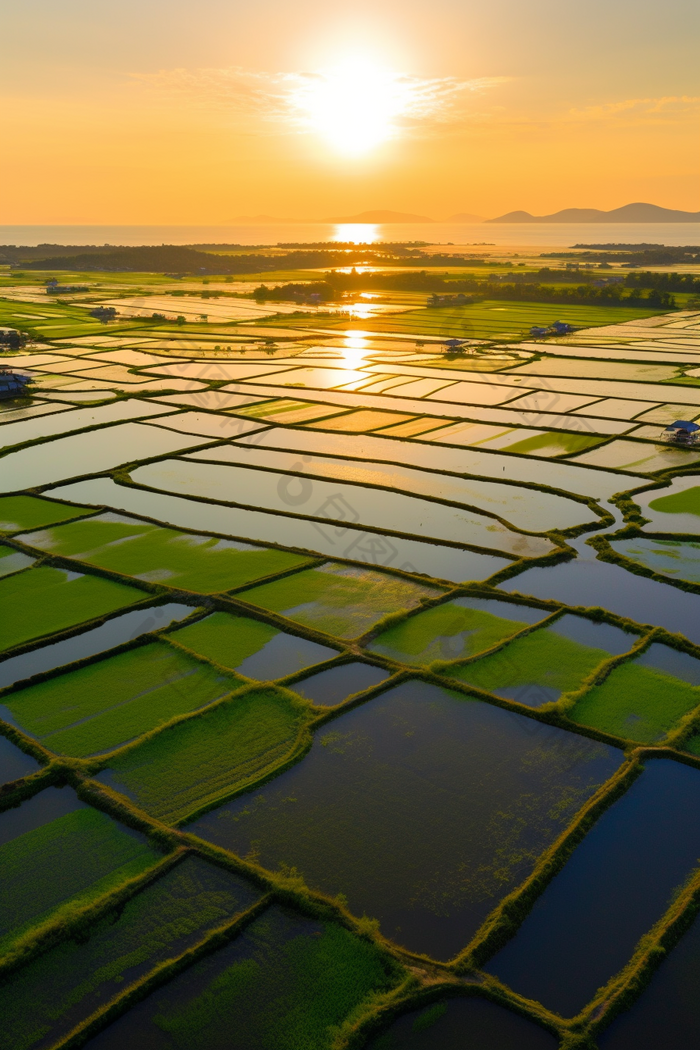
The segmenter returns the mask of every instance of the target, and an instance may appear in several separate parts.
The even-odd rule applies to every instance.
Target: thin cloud
[[[667,121],[675,116],[684,118],[700,109],[700,96],[664,96],[655,98],[637,98],[621,100],[590,106],[579,110],[571,109],[565,118],[572,122],[612,122],[621,120],[627,123],[643,123],[654,122],[654,118],[660,118]]]
[[[197,108],[221,111],[244,122],[251,120],[272,124],[286,126],[287,130],[303,130],[308,124],[308,100],[321,90],[330,74],[301,72],[285,73],[254,72],[240,67],[189,70],[182,68],[159,71],[151,74],[132,74],[131,80],[149,90],[159,97],[186,103]],[[445,125],[461,123],[468,118],[473,98],[482,96],[510,79],[506,77],[485,77],[468,80],[454,77],[426,78],[404,74],[387,73],[387,90],[395,95],[397,101],[394,124],[407,129],[424,129],[436,124]]]

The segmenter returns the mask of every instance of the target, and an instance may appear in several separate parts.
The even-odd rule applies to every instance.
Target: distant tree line
[[[635,306],[644,305],[650,308],[673,309],[676,305],[675,299],[668,291],[660,289],[643,290],[638,288],[627,290],[620,284],[598,287],[580,284],[576,287],[556,287],[535,283],[509,283],[479,280],[473,277],[456,280],[422,271],[417,273],[351,273],[333,272],[326,274],[323,282],[286,284],[272,289],[262,285],[252,295],[259,301],[276,301],[323,302],[338,301],[344,293],[371,289],[395,291],[408,291],[447,295],[470,293],[472,301],[481,298],[568,304],[578,304]]]
[[[633,250],[635,246],[629,245],[630,250],[589,250],[574,252],[551,252],[542,254],[540,258],[563,259],[581,262],[617,262],[630,266],[671,265],[681,263],[690,263],[700,261],[700,246],[662,246],[650,248],[642,246],[637,246],[640,250]]]
[[[676,308],[676,301],[673,295],[666,291],[650,290],[645,293],[636,289],[625,295],[622,287],[618,285],[599,287],[583,285],[573,288],[558,288],[539,285],[501,285],[489,286],[487,296],[491,299],[500,299],[581,305],[622,306],[639,306],[669,310]]]
[[[290,283],[272,288],[262,285],[255,289],[253,296],[258,302],[269,301],[294,301],[307,302],[311,301],[326,302],[339,298],[339,290],[333,287],[331,283],[326,281],[322,282]]]
[[[306,249],[275,254],[250,252],[238,254],[218,254],[177,245],[126,247],[105,251],[64,251],[62,255],[49,250],[38,256],[33,249],[28,260],[5,250],[5,260],[29,270],[54,270],[118,272],[151,272],[172,275],[228,275],[269,272],[278,270],[314,269],[358,265],[414,265],[417,257],[415,253],[393,255],[390,248],[345,250]],[[463,256],[419,254],[421,264],[430,267],[450,265],[483,265],[485,260],[467,259]],[[0,246],[0,261],[3,261],[3,250]]]
[[[700,279],[691,274],[683,274],[663,272],[650,272],[637,272],[628,274],[625,279],[625,286],[635,288],[650,288],[672,292],[687,292],[695,294],[700,293]]]

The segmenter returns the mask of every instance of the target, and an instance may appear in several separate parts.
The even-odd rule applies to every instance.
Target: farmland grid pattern
[[[41,346],[16,355],[16,364],[33,370],[42,414],[22,405],[0,412],[0,601],[13,611],[13,626],[0,628],[0,669],[55,644],[58,656],[33,675],[21,669],[0,688],[0,734],[34,763],[0,788],[0,823],[60,787],[144,850],[114,883],[72,890],[30,921],[12,918],[0,957],[0,997],[82,942],[105,936],[104,917],[126,915],[159,886],[173,921],[187,926],[165,888],[195,858],[206,872],[228,872],[244,890],[225,907],[203,874],[197,886],[212,918],[113,987],[63,1018],[50,1017],[26,1043],[20,1025],[8,1046],[73,1047],[88,1043],[133,1009],[244,938],[260,953],[262,922],[292,938],[277,912],[318,924],[319,945],[373,977],[346,994],[344,1016],[327,1014],[321,1046],[362,1047],[395,1018],[451,997],[477,997],[529,1018],[569,1048],[590,1047],[640,994],[661,958],[683,934],[700,904],[700,872],[692,867],[602,985],[573,1017],[517,991],[488,968],[601,822],[657,762],[700,771],[700,636],[690,614],[700,583],[692,571],[700,450],[663,446],[660,432],[683,409],[689,420],[700,415],[700,390],[690,374],[700,361],[700,315],[687,312],[611,324],[551,343],[475,347],[445,356],[392,335],[387,314],[374,335],[291,328],[270,349],[263,343],[211,337],[123,324],[114,337],[44,333]],[[455,704],[487,705],[525,726],[617,757],[603,779],[573,792],[530,860],[523,861],[458,951],[442,958],[402,939],[302,870],[223,846],[188,826],[255,794],[255,806],[315,753],[332,752],[347,720],[410,689],[437,690]],[[648,602],[593,600],[585,587],[546,591],[553,575],[580,564],[635,583]],[[144,620],[107,648],[81,650],[82,638],[133,611]],[[345,667],[349,692],[329,705],[306,697],[315,676]],[[600,379],[582,367],[592,346],[604,349],[616,372]],[[350,669],[375,668],[381,679],[355,690]],[[158,612],[168,601],[184,607],[178,618],[158,623]],[[650,556],[621,542],[648,538]],[[3,848],[15,859],[21,834]]]

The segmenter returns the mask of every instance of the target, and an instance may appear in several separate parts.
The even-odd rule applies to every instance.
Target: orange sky
[[[226,223],[242,215],[266,214],[311,220],[378,207],[416,212],[440,219],[462,210],[490,217],[519,207],[540,214],[568,206],[613,208],[637,199],[688,210],[700,209],[698,116],[700,111],[698,48],[700,5],[689,0],[667,0],[664,6],[644,0],[590,0],[585,6],[565,0],[446,0],[358,1],[352,9],[315,0],[260,0],[254,5],[222,0],[124,0],[118,5],[101,0],[23,0],[0,10],[3,63],[0,73],[0,133],[6,151],[1,173],[0,223]]]

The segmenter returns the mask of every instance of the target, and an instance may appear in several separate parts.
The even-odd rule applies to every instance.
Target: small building
[[[30,376],[12,372],[9,368],[0,368],[0,399],[11,399],[26,396],[28,392],[26,388],[34,381]]]
[[[574,327],[567,323],[559,321],[555,321],[551,326],[554,331],[556,335],[563,335],[571,333]]]
[[[693,444],[697,443],[700,432],[700,426],[692,421],[676,420],[665,428],[662,435],[665,440],[682,444]]]
[[[539,326],[532,326],[530,330],[530,335],[535,338],[544,338],[549,334],[549,330],[547,328]]]

